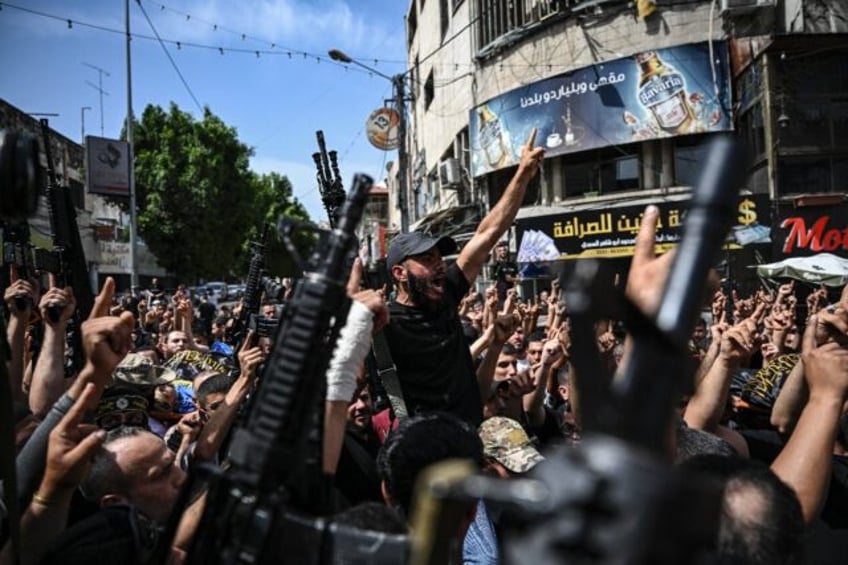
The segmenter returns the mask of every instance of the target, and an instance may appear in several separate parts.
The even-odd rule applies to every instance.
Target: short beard
[[[408,273],[408,291],[413,304],[418,307],[430,312],[434,312],[438,310],[441,305],[441,301],[436,301],[430,298],[426,292],[429,286],[429,279],[417,277],[411,273]]]

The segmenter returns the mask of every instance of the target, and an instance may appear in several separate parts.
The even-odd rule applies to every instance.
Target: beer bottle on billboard
[[[478,111],[479,123],[480,145],[484,152],[488,165],[493,168],[498,168],[508,165],[511,159],[510,153],[503,129],[500,120],[496,114],[490,109],[488,105],[484,104]]]
[[[651,111],[661,129],[671,135],[676,135],[692,133],[698,130],[697,120],[687,98],[686,86],[683,76],[675,69],[661,60],[657,52],[652,51],[637,54],[635,58],[640,67],[641,73],[638,88],[638,99],[640,103]]]

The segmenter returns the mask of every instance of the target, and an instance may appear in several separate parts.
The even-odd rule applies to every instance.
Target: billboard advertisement
[[[518,163],[521,147],[534,127],[539,128],[537,144],[545,146],[549,157],[608,146],[681,135],[732,130],[729,56],[726,41],[713,41],[711,61],[709,43],[689,44],[639,53],[630,57],[603,62],[540,81],[509,91],[470,110],[469,126],[472,155],[472,173],[475,177]]]

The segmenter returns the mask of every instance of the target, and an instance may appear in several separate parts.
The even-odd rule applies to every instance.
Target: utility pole
[[[82,106],[81,109],[81,143],[84,147],[85,143],[85,110],[91,110],[91,106]]]
[[[398,127],[398,165],[399,169],[398,188],[399,192],[398,203],[400,211],[401,232],[406,233],[409,227],[408,198],[408,155],[407,151],[405,89],[405,78],[403,74],[398,74],[391,78],[394,85],[396,109],[399,116]]]
[[[374,74],[390,81],[393,86],[393,98],[396,110],[399,116],[398,127],[398,165],[399,169],[398,188],[398,206],[400,210],[401,232],[407,232],[409,225],[409,214],[407,201],[408,191],[408,158],[406,142],[406,116],[405,105],[406,101],[405,88],[405,72],[390,76],[351,57],[337,49],[330,49],[328,54],[332,60],[349,64],[354,64]]]
[[[99,92],[100,114],[100,121],[101,137],[105,136],[104,131],[103,94],[109,96],[108,92],[104,91],[102,83],[102,79],[104,74],[108,77],[111,76],[109,72],[99,67],[89,63],[83,62],[82,64],[95,70],[98,72],[98,86],[88,81],[85,82]]]
[[[130,17],[130,0],[125,0],[126,55],[127,91],[127,103],[126,126],[128,149],[130,216],[130,247],[129,251],[130,267],[130,281],[131,291],[134,295],[138,289],[139,281],[136,265],[137,228],[136,209],[136,200],[134,170],[133,118],[132,99],[131,44]]]

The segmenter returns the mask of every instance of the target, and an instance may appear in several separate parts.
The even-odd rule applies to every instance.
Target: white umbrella
[[[784,277],[817,284],[823,284],[836,287],[845,285],[848,281],[848,260],[829,253],[821,253],[813,256],[789,258],[779,262],[761,265],[754,265],[759,276],[770,278]]]

